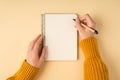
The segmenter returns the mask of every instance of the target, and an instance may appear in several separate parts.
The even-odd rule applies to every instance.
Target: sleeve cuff
[[[85,58],[98,57],[100,57],[99,54],[98,46],[97,41],[98,40],[94,37],[90,37],[85,39],[84,39],[79,42],[81,43],[79,43],[82,50],[84,54]]]
[[[25,59],[21,67],[18,72],[14,75],[16,80],[34,80],[32,79],[35,77],[39,70],[38,68],[32,66],[28,63],[27,62]],[[17,79],[17,78],[18,78],[19,79]]]

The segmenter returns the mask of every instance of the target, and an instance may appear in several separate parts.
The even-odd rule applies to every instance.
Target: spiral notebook
[[[42,21],[43,25],[42,30],[43,34],[45,37],[44,41],[44,45],[48,46],[47,57],[46,55],[46,60],[58,60],[56,61],[61,60],[77,60],[77,31],[74,26],[75,26],[75,21],[74,23],[73,19],[76,19],[77,15],[75,14],[42,14]]]

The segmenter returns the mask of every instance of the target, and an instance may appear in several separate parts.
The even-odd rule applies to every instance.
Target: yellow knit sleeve
[[[21,67],[16,74],[6,80],[33,80],[37,73],[38,73],[39,69],[32,66],[25,61],[27,60],[25,60],[22,65]]]
[[[85,57],[84,66],[84,80],[109,80],[108,71],[106,66],[102,61],[101,57],[100,57],[98,48],[97,39],[93,37],[89,37],[89,38],[81,40],[80,42],[80,46],[83,52]]]

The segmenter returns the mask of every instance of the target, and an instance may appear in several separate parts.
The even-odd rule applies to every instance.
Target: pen
[[[82,23],[81,24],[81,25],[90,31],[96,34],[98,34],[98,31],[93,28],[86,25]],[[76,19],[73,19],[73,21],[76,21]]]

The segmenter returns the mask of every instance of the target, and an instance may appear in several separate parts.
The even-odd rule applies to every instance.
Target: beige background
[[[98,39],[101,55],[104,61],[108,67],[110,75],[110,79],[113,80],[120,80],[120,51],[120,34],[120,30],[119,32],[120,26],[120,0],[0,0],[0,64],[0,80],[4,80],[11,75],[12,75],[18,70],[22,63],[22,62],[25,58],[28,44],[33,39],[41,32],[41,14],[44,13],[79,13],[80,16],[84,15],[85,13],[89,13],[97,23],[97,24],[99,31]],[[78,61],[68,62],[70,61],[58,62],[45,62],[44,66],[40,70],[40,72],[37,78],[37,80],[83,80],[83,55],[80,51]]]

